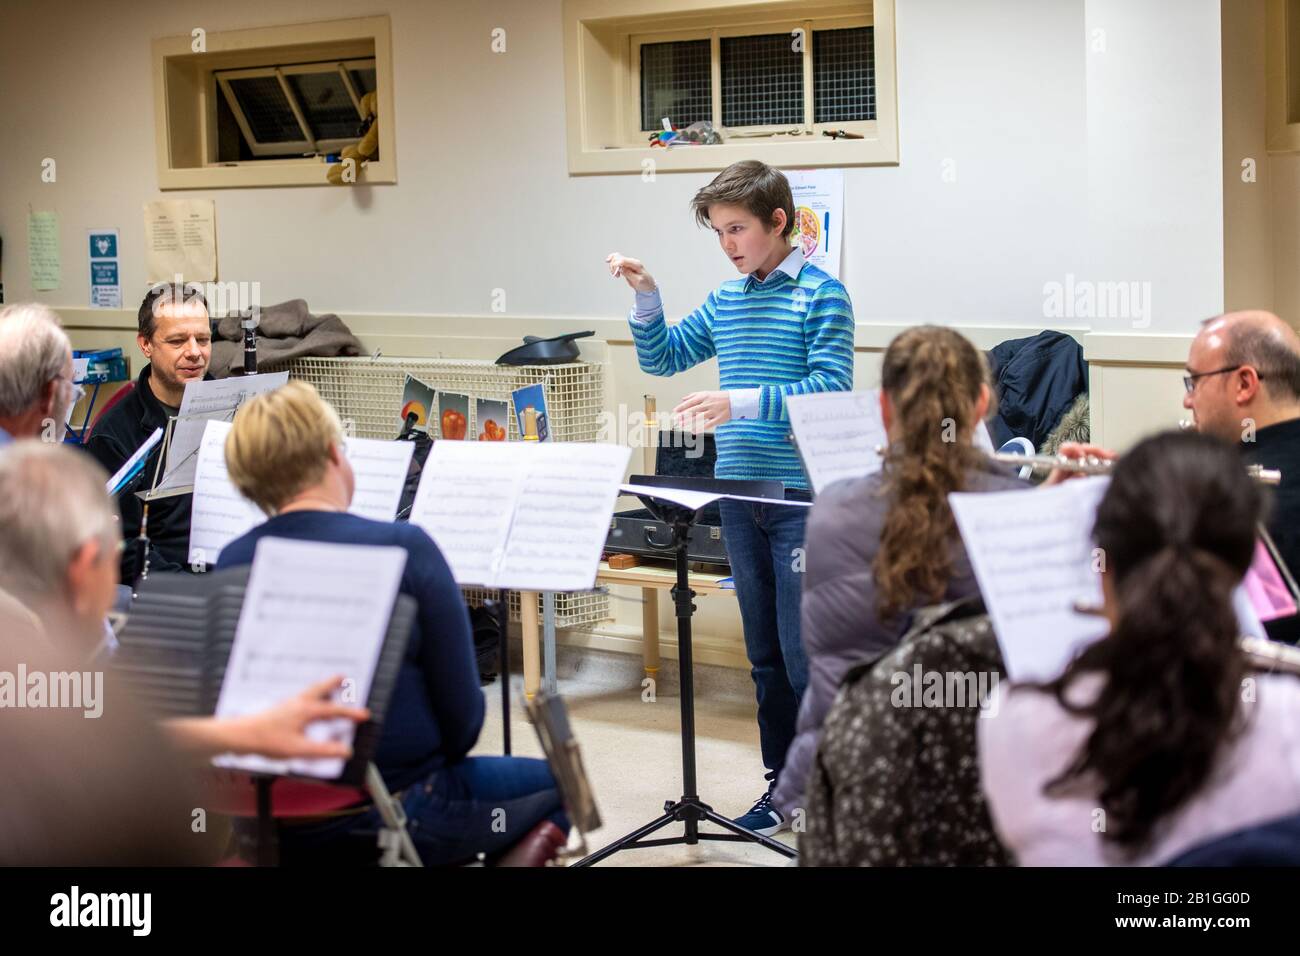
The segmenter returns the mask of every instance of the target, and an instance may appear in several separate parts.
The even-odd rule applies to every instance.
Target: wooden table
[[[597,585],[606,584],[638,586],[642,589],[643,607],[643,658],[646,675],[656,679],[660,664],[657,591],[672,589],[676,584],[676,570],[672,565],[648,564],[626,569],[611,569],[606,561],[601,561],[596,578]],[[539,617],[537,609],[537,592],[522,592],[521,597],[521,632],[523,644],[525,695],[531,699],[541,686],[541,648],[539,642]],[[723,587],[721,583],[730,575],[692,572],[688,576],[689,587],[699,595],[720,594],[734,596],[734,589]],[[547,673],[548,683],[553,686],[555,674]],[[554,659],[553,648],[549,648],[548,663]]]

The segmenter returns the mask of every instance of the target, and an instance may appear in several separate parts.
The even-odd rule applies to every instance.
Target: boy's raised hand
[[[640,261],[617,253],[611,253],[605,260],[613,277],[623,277],[631,288],[639,292],[649,292],[655,289],[656,285],[653,279]]]

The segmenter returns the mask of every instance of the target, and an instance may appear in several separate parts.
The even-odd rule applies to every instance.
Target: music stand
[[[214,713],[231,653],[251,569],[251,565],[198,575],[163,574],[143,582],[119,641],[112,665],[138,698],[162,718],[208,716]],[[381,862],[387,865],[422,865],[406,827],[403,805],[391,795],[373,762],[418,607],[414,598],[400,593],[392,611],[366,704],[372,718],[356,728],[351,754],[338,778],[331,780],[287,774],[250,773],[256,792],[258,866],[276,865],[278,854],[272,804],[272,787],[279,781],[291,779],[367,790],[386,826],[379,833],[379,845],[384,851]]]
[[[695,592],[690,589],[687,551],[691,530],[698,510],[646,494],[637,495],[647,509],[670,529],[668,541],[657,542],[651,529],[645,531],[649,545],[675,554],[676,583],[671,592],[676,607],[680,696],[683,794],[676,801],[666,800],[662,815],[573,865],[590,866],[621,850],[681,844],[694,845],[703,840],[755,843],[789,858],[797,858],[797,850],[740,825],[713,810],[697,793],[691,617],[693,613]],[[745,481],[659,476],[633,476],[632,483],[695,491],[784,501],[784,489],[780,482]],[[649,835],[678,820],[684,824],[683,836],[647,840]],[[721,834],[701,831],[698,824],[707,820],[731,832]]]

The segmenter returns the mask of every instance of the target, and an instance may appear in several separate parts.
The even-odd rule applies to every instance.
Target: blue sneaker
[[[748,812],[739,818],[735,818],[734,822],[752,831],[765,836],[771,836],[790,827],[789,821],[772,805],[772,790],[765,792]]]

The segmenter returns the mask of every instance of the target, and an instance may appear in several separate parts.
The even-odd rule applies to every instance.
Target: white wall
[[[266,301],[304,295],[317,309],[367,313],[437,313],[490,316],[492,289],[505,288],[509,314],[614,317],[626,307],[625,289],[603,278],[600,259],[612,248],[644,257],[664,282],[670,312],[691,309],[731,268],[689,217],[686,203],[708,174],[569,178],[565,171],[559,0],[464,2],[417,0],[231,0],[223,5],[139,1],[101,17],[102,4],[72,0],[9,0],[0,39],[0,79],[10,131],[0,158],[0,235],[7,239],[4,268],[9,299],[26,298],[25,219],[28,206],[61,212],[64,288],[40,297],[58,305],[81,305],[86,296],[85,227],[120,226],[127,288],[141,289],[141,203],[156,196],[148,39],[154,36],[388,12],[393,24],[400,184],[391,187],[216,190],[222,278],[260,281]],[[1183,328],[1214,302],[1217,243],[1217,109],[1204,109],[1217,90],[1217,0],[898,0],[902,165],[846,171],[845,277],[860,321],[1042,325],[1042,285],[1067,274],[1149,278],[1158,284],[1159,328]],[[1085,9],[1090,20],[1106,19],[1111,45],[1103,71],[1084,46]],[[40,183],[40,161],[48,155],[59,161],[57,184]],[[489,30],[507,28],[507,54],[489,52]],[[948,159],[957,181],[942,177]]]
[[[1194,329],[1199,320],[1223,310],[1223,222],[1220,9],[1218,0],[1086,0],[1089,269],[1094,281],[1135,281],[1152,283],[1150,332],[1184,332]],[[1143,327],[1125,318],[1093,322],[1099,331],[1128,331]],[[1104,42],[1104,51],[1092,46]]]

